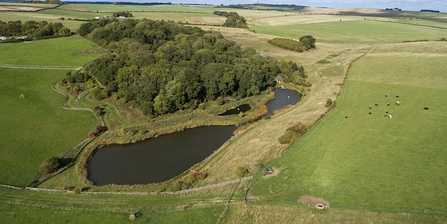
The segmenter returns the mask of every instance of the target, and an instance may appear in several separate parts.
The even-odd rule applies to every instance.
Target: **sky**
[[[257,3],[272,4],[291,4],[315,7],[345,8],[375,8],[379,9],[390,8],[399,8],[405,11],[418,11],[422,9],[426,9],[437,10],[443,12],[447,12],[447,0],[66,0],[69,1],[105,1],[109,2],[113,1],[132,2],[162,2],[183,3],[206,4],[220,5],[221,4],[227,5],[232,4],[253,4]]]

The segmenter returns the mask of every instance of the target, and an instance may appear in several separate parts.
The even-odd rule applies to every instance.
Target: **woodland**
[[[226,39],[218,32],[202,30],[196,27],[182,25],[174,22],[166,21],[138,20],[121,20],[112,19],[94,21],[81,25],[77,33],[108,49],[108,53],[104,56],[93,61],[87,65],[79,72],[73,74],[69,73],[64,80],[65,84],[69,85],[76,90],[82,90],[80,84],[94,80],[100,84],[101,88],[97,88],[91,93],[96,99],[101,100],[110,97],[141,109],[146,116],[156,116],[184,109],[195,108],[201,103],[218,99],[223,102],[229,99],[238,99],[259,94],[263,91],[276,85],[276,76],[282,76],[286,80],[299,85],[311,86],[305,79],[304,68],[293,62],[265,57],[250,48],[244,48],[232,41]]]

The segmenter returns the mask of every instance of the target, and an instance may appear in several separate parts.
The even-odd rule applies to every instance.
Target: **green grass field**
[[[105,50],[77,36],[71,36],[71,37],[42,40],[29,42],[0,44],[0,52],[9,52],[6,54],[0,54],[0,64],[24,65],[45,66],[82,66],[105,52]]]
[[[0,110],[1,117],[0,144],[0,152],[1,156],[0,161],[1,170],[0,177],[0,183],[22,186],[26,185],[40,174],[39,166],[43,161],[51,156],[61,156],[72,147],[86,137],[88,132],[95,126],[96,120],[91,113],[84,111],[67,111],[62,109],[64,97],[51,89],[51,83],[64,77],[66,72],[61,70],[36,70],[0,68],[0,79],[1,93],[0,102],[2,106]],[[26,98],[19,98],[22,93]]]
[[[445,160],[447,153],[445,146],[447,142],[446,133],[447,116],[445,103],[447,94],[447,68],[441,65],[447,60],[446,54],[435,53],[447,50],[447,45],[437,43],[417,44],[401,44],[392,48],[382,47],[358,60],[353,64],[336,108],[293,146],[287,154],[273,165],[281,170],[278,176],[270,179],[260,179],[253,189],[253,196],[263,196],[263,201],[273,202],[295,203],[300,196],[309,195],[324,198],[335,208],[361,208],[415,211],[421,213],[425,210],[444,213],[446,208],[444,198],[447,198],[447,177],[444,171],[447,167]],[[392,119],[384,117],[387,110],[392,115]],[[426,51],[427,46],[435,51],[430,53]],[[393,105],[396,101],[400,101],[400,106]],[[399,58],[396,54],[403,54]]]
[[[432,40],[438,40],[442,38],[447,38],[447,30],[443,29],[420,26],[416,26],[405,24],[383,22],[356,20],[354,21],[324,22],[320,23],[280,25],[276,26],[257,24],[256,23],[250,24],[250,29],[254,30],[258,33],[268,34],[273,35],[297,39],[305,35],[311,35],[317,39],[317,42],[342,43],[396,43],[405,41],[409,41],[425,39]]]
[[[399,43],[408,40],[447,38],[447,30],[428,26],[447,27],[443,21],[414,20],[410,22],[425,26],[408,25],[401,17],[380,17],[364,20],[363,16],[325,14],[319,9],[300,14],[255,10],[236,10],[223,8],[222,11],[236,11],[248,19],[250,26],[256,33],[238,29],[218,28],[246,47],[261,48],[266,55],[291,59],[304,66],[313,84],[305,101],[298,106],[248,127],[236,137],[215,161],[202,167],[211,174],[204,180],[204,186],[234,178],[233,171],[221,167],[249,164],[253,158],[263,158],[278,171],[278,175],[265,179],[260,171],[251,181],[176,195],[95,195],[37,192],[26,190],[12,190],[0,187],[0,223],[82,223],[127,223],[130,212],[143,211],[143,217],[132,222],[176,223],[307,223],[445,223],[447,215],[445,201],[447,197],[446,129],[447,115],[445,103],[447,94],[447,42]],[[0,67],[0,155],[0,184],[25,186],[38,176],[40,163],[51,156],[60,156],[82,140],[97,122],[91,113],[83,111],[66,111],[61,108],[64,98],[49,87],[53,82],[62,79],[67,71],[61,70],[13,69]],[[75,32],[82,22],[57,18],[92,18],[98,15],[108,15],[115,11],[131,11],[136,18],[161,19],[183,22],[195,18],[212,17],[213,7],[86,5],[74,4],[36,12],[0,12],[0,20],[44,20],[64,23]],[[81,66],[104,53],[102,49],[78,37],[72,37],[13,44],[0,44],[0,60],[0,64],[39,66]],[[335,108],[283,154],[286,146],[278,144],[277,139],[288,126],[305,119],[313,121],[325,110],[324,103],[329,96],[335,99],[349,62],[368,51],[365,55],[352,64]],[[296,39],[309,34],[317,38],[317,49],[302,53],[291,53],[267,44],[271,35]],[[138,119],[124,121],[119,115],[133,116],[125,105],[113,106],[104,102],[106,122],[113,129],[119,130],[122,125],[135,125]],[[74,166],[39,186],[45,188],[84,187]],[[298,204],[296,200],[306,195],[323,198],[331,204],[331,209],[322,211]],[[170,188],[166,186],[147,187],[139,186],[125,188],[92,186],[89,191],[147,191]],[[69,106],[94,107],[99,103],[88,100],[89,93],[76,104],[70,99]],[[244,150],[256,147],[264,148],[253,155]],[[244,192],[249,188],[249,203],[244,204]],[[233,195],[233,201],[226,210],[227,200]],[[419,16],[431,16],[432,14],[413,13]],[[392,115],[391,119],[384,117],[387,111]],[[400,106],[393,105],[398,99]]]

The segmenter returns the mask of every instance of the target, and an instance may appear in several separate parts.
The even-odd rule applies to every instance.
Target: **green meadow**
[[[335,109],[331,112],[307,133],[278,161],[271,165],[281,170],[277,177],[266,179],[260,178],[252,189],[253,196],[261,196],[263,202],[293,204],[300,196],[311,195],[322,198],[330,202],[332,208],[364,208],[391,211],[399,211],[444,213],[446,207],[443,198],[447,198],[447,177],[444,172],[447,167],[446,130],[447,116],[445,104],[447,93],[447,68],[443,65],[447,59],[447,55],[436,51],[447,51],[447,45],[443,43],[413,43],[396,45],[391,48],[381,47],[354,62],[347,76],[346,82]],[[427,53],[427,48],[435,49]],[[389,113],[392,118],[385,117]],[[395,105],[398,100],[399,106]]]
[[[45,66],[82,66],[106,52],[105,50],[77,36],[70,36],[72,37],[50,39],[19,43],[12,43],[0,44],[0,52],[8,52],[8,54],[0,54],[0,64],[22,65]]]
[[[31,66],[37,69],[0,68],[0,75],[1,95],[0,99],[1,109],[1,122],[0,141],[2,146],[0,150],[2,155],[0,164],[2,171],[0,175],[0,183],[21,186],[25,186],[40,174],[39,166],[46,159],[52,156],[61,156],[72,147],[82,140],[97,122],[95,118],[90,112],[82,111],[69,111],[61,109],[65,98],[51,89],[51,84],[63,78],[68,71],[43,69],[43,66],[82,66],[91,60],[104,53],[103,49],[96,46],[79,37],[73,36],[72,37],[51,39],[20,43],[0,44],[0,52],[9,52],[0,56],[1,65]],[[19,98],[23,94],[26,98]]]
[[[21,186],[25,186],[40,174],[39,166],[45,160],[52,156],[61,156],[72,147],[87,137],[87,133],[93,128],[97,121],[91,113],[86,111],[69,111],[62,109],[64,97],[52,90],[51,84],[63,78],[67,71],[59,70],[40,70],[0,68],[0,85],[1,93],[0,102],[2,106],[0,110],[1,117],[0,140],[0,155],[0,165],[2,172],[0,172],[0,183]],[[20,98],[22,93],[26,98]]]
[[[321,23],[294,24],[273,26],[254,23],[250,28],[258,33],[282,36],[282,37],[295,38],[309,34],[316,38],[319,42],[340,43],[397,43],[405,41],[410,41],[426,39],[429,40],[438,40],[442,38],[447,38],[447,30],[422,26],[416,26],[412,25],[386,22],[355,20],[353,21],[323,22]]]

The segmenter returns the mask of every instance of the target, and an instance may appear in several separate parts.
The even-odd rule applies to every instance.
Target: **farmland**
[[[212,14],[215,9],[210,7],[85,5],[66,5],[37,12],[1,12],[0,20],[26,20],[34,18],[68,23],[74,31],[82,22],[56,19],[60,17],[92,18],[117,11],[131,11],[136,18],[163,19],[183,22],[196,20],[205,30],[218,30],[227,38],[247,47],[279,59],[287,58],[304,66],[313,86],[306,90],[304,101],[282,113],[247,126],[215,155],[194,168],[206,171],[209,175],[195,187],[208,186],[237,178],[233,174],[234,166],[248,167],[252,179],[176,194],[165,192],[166,186],[89,186],[79,180],[75,166],[43,183],[40,187],[73,190],[60,193],[0,188],[0,222],[95,222],[122,223],[127,221],[130,213],[141,210],[143,217],[136,222],[177,223],[187,220],[192,223],[326,223],[330,222],[345,223],[373,222],[378,223],[445,223],[447,215],[445,201],[447,197],[446,151],[447,117],[445,104],[447,93],[447,42],[437,40],[447,37],[445,14],[440,14],[437,20],[403,20],[398,13],[382,14],[372,10],[343,11],[345,15],[331,9],[306,9],[300,13],[251,10],[218,9],[226,11],[235,11],[248,19],[249,30],[212,26],[224,21]],[[5,146],[0,149],[0,183],[24,187],[40,174],[39,165],[50,156],[60,156],[82,140],[97,122],[92,113],[62,110],[64,97],[51,89],[51,83],[63,79],[67,70],[6,68],[0,67],[1,98],[0,145]],[[26,43],[0,44],[0,52],[9,52],[0,56],[1,64],[36,66],[82,66],[103,54],[104,50],[77,36]],[[309,34],[317,38],[317,49],[302,53],[292,52],[269,45],[267,41],[275,36],[296,39]],[[118,115],[130,113],[128,108],[103,101],[110,126],[116,130],[145,122],[139,117],[126,121]],[[290,145],[280,145],[277,138],[296,121],[312,128],[296,142]],[[330,202],[330,209],[318,211],[297,202],[301,196],[314,196]],[[78,104],[71,98],[68,105],[91,108],[98,104],[87,95]],[[265,178],[261,166],[274,168],[277,172],[273,177]],[[330,111],[324,105],[330,97],[337,105]],[[430,18],[430,14],[412,13],[415,18]],[[428,39],[424,42],[402,43],[402,41]],[[119,136],[121,132],[110,132],[107,136]],[[94,192],[115,192],[101,195]],[[75,188],[85,190],[76,193]]]

